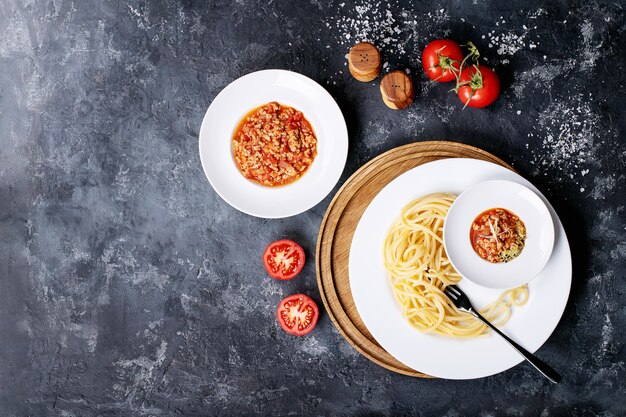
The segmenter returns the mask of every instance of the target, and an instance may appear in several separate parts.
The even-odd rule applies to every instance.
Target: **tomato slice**
[[[292,279],[300,273],[305,263],[305,253],[301,246],[291,240],[283,239],[271,243],[265,250],[263,256],[264,265],[269,275],[275,279],[284,280]]]
[[[319,315],[319,310],[315,302],[310,298],[303,294],[296,294],[284,298],[280,303],[277,309],[277,319],[281,327],[288,333],[298,336],[302,336],[307,334],[315,328]]]

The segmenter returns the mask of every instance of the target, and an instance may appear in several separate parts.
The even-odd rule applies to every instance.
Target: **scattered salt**
[[[583,95],[577,95],[566,100],[557,100],[539,114],[534,132],[528,133],[529,137],[543,137],[540,147],[531,151],[531,163],[536,166],[543,166],[542,170],[546,173],[549,168],[555,180],[559,181],[568,178],[584,177],[589,171],[588,167],[594,163],[596,158],[594,154],[594,139],[598,134],[601,123],[600,116],[593,111],[589,103],[585,100]]]
[[[519,35],[514,32],[506,32],[492,38],[492,40],[499,43],[497,51],[496,51],[498,55],[508,55],[512,56],[519,50],[524,47],[524,40],[527,36],[525,32]]]
[[[442,27],[451,19],[444,8],[439,9],[425,14],[416,15],[412,8],[397,8],[398,4],[390,4],[386,2],[362,0],[352,7],[348,6],[332,17],[328,19],[327,24],[338,32],[338,44],[347,48],[358,42],[369,41],[380,47],[384,47],[385,53],[395,57],[400,57],[407,54],[407,47],[411,52],[413,44],[424,42],[416,28],[429,25],[435,28]],[[343,8],[345,3],[338,5]]]

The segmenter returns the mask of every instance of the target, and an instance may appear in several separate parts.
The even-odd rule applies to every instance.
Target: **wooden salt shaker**
[[[396,110],[407,108],[413,101],[414,97],[414,92],[413,83],[411,79],[404,71],[396,70],[385,75],[382,79],[380,85],[380,90],[384,103],[389,107]]]
[[[361,42],[352,47],[348,55],[349,70],[354,78],[362,82],[368,82],[377,78],[381,69],[381,53],[376,46],[368,42]]]

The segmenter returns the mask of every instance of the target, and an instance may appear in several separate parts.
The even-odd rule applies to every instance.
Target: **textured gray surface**
[[[372,4],[365,2],[256,2],[2,0],[0,7],[0,416],[227,415],[529,415],[625,415],[625,261],[626,256],[624,96],[624,3],[519,1],[514,7],[495,1]],[[285,236],[300,242],[312,260],[317,230],[330,197],[302,215],[282,220],[255,219],[228,207],[211,189],[201,169],[197,148],[198,131],[205,110],[220,89],[241,75],[263,68],[284,68],[302,72],[323,84],[337,100],[348,121],[351,145],[343,180],[369,159],[399,144],[428,139],[456,140],[483,147],[510,162],[549,196],[562,218],[572,244],[575,274],[571,298],[560,325],[538,354],[562,372],[564,383],[553,387],[524,364],[496,376],[474,381],[417,380],[391,373],[363,358],[343,340],[324,313],[311,336],[290,338],[274,322],[274,308],[284,295],[304,291],[319,302],[312,261],[297,280],[281,283],[266,277],[259,257],[267,242]],[[446,86],[427,84],[418,64],[420,50],[429,39],[445,35],[475,42],[503,78],[503,95],[490,109],[463,111]],[[356,38],[367,37],[382,45],[388,68],[410,67],[419,93],[412,108],[398,113],[384,108],[375,84],[360,84],[347,76],[344,54]]]

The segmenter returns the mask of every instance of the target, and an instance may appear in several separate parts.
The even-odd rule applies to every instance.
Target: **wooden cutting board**
[[[395,372],[413,377],[430,378],[432,377],[405,366],[383,349],[369,332],[362,321],[356,309],[349,284],[348,261],[351,242],[357,225],[364,211],[380,190],[399,175],[419,165],[436,160],[447,158],[470,158],[483,160],[498,164],[512,170],[512,167],[493,155],[480,149],[460,143],[443,141],[428,141],[408,144],[391,150],[373,159],[354,173],[344,184],[332,200],[321,223],[316,249],[316,266],[318,285],[325,308],[333,323],[346,340],[360,353],[377,364]]]

